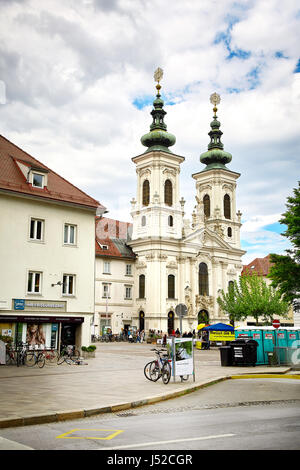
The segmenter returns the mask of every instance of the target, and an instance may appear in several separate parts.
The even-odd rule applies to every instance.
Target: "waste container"
[[[258,345],[257,341],[250,339],[246,339],[242,338],[231,342],[232,354],[233,365],[237,366],[238,365],[248,365],[255,366],[257,359],[257,349]]]
[[[232,366],[233,364],[232,350],[231,346],[222,346],[224,347],[220,347],[220,352],[221,366]]]

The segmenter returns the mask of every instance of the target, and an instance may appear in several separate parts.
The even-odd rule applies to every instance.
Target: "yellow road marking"
[[[56,437],[56,438],[67,439],[89,439],[106,440],[110,440],[112,439],[121,433],[125,431],[121,430],[101,429],[92,429],[76,428],[69,431],[67,432]],[[70,436],[71,433],[78,432],[79,431],[90,431],[95,432],[93,431],[100,432],[112,432],[112,433],[105,437],[93,437],[85,436],[87,437],[81,436]]]

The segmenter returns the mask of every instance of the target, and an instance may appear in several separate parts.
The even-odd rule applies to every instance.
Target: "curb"
[[[108,406],[96,408],[79,410],[71,410],[59,411],[42,415],[33,414],[25,417],[17,416],[13,418],[6,418],[0,419],[0,429],[31,425],[44,424],[72,420],[81,419],[106,413],[113,413],[156,403],[185,395],[206,387],[231,379],[268,378],[285,378],[300,379],[300,375],[283,375],[291,369],[289,369],[280,373],[276,372],[267,374],[265,373],[257,374],[247,374],[222,376],[201,384],[193,385],[187,388],[164,394],[157,395],[152,397],[131,402],[119,403]]]

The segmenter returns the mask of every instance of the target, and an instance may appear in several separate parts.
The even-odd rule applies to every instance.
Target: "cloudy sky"
[[[283,227],[277,222],[285,210],[286,199],[297,185],[300,172],[300,3],[295,0],[115,0],[0,0],[0,110],[1,134],[99,201],[109,209],[108,217],[131,222],[129,201],[136,196],[136,173],[131,158],[143,152],[140,137],[149,131],[154,88],[153,73],[159,65],[164,71],[162,86],[168,131],[175,134],[177,141],[172,150],[186,158],[181,170],[181,194],[186,200],[186,216],[190,218],[195,202],[195,182],[190,175],[204,168],[199,159],[200,154],[207,151],[209,126],[213,113],[209,98],[214,91],[222,95],[218,113],[225,149],[234,156],[228,168],[242,174],[238,181],[237,207],[242,213],[242,247],[248,251],[243,258],[244,265],[271,252],[282,253],[289,245],[282,235]]]

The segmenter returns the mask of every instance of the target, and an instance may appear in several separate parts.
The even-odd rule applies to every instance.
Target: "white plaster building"
[[[113,334],[119,334],[122,330],[127,330],[133,326],[132,320],[132,316],[134,309],[134,301],[133,292],[135,255],[126,243],[128,231],[132,226],[128,223],[123,222],[105,217],[96,217],[96,256],[95,279],[95,315],[94,322],[95,334],[103,334],[103,326],[110,326]]]
[[[57,347],[60,342],[74,344],[78,347],[90,344],[91,334],[91,322],[94,314],[95,220],[96,210],[104,211],[103,206],[41,163],[0,135],[0,216],[1,220],[0,243],[0,335],[9,334],[19,341],[26,342],[33,324],[42,338],[41,346]]]

